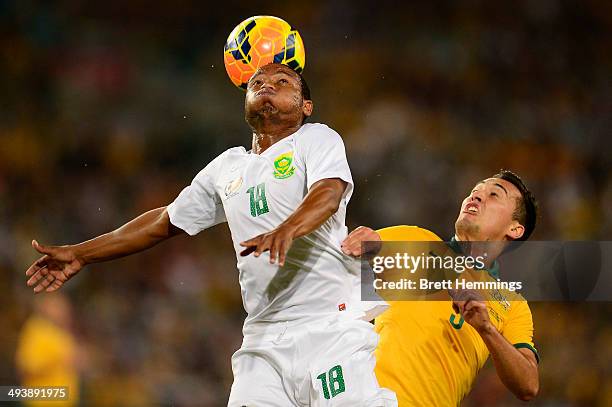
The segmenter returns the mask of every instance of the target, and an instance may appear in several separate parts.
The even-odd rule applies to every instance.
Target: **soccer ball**
[[[247,83],[256,70],[260,67],[272,63],[280,63],[288,66],[299,73],[304,69],[305,61],[305,52],[303,42],[299,33],[286,22],[278,17],[268,16],[254,16],[243,21],[231,32],[224,47],[224,62],[227,73],[233,83],[237,86],[246,89]]]

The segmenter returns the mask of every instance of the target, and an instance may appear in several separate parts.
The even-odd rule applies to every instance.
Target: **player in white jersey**
[[[371,317],[355,296],[360,266],[340,251],[340,244],[347,234],[345,215],[353,184],[342,140],[336,132],[321,124],[303,124],[313,109],[309,88],[301,76],[284,65],[270,64],[257,71],[249,82],[245,102],[245,119],[253,131],[252,150],[237,147],[227,150],[206,166],[169,206],[150,211],[112,232],[77,245],[61,246],[43,246],[33,240],[33,246],[44,255],[27,270],[28,283],[36,292],[57,290],[87,263],[103,261],[141,251],[171,236],[185,232],[192,235],[221,222],[228,222],[237,257],[243,303],[248,315],[243,326],[244,342],[232,358],[234,381],[228,403],[229,407],[346,406],[396,406],[397,402],[394,393],[379,387],[373,372],[375,362],[373,354],[377,341],[372,325],[362,319]]]

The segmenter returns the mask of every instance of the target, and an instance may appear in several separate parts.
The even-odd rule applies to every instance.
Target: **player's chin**
[[[470,231],[478,227],[474,218],[471,214],[461,213],[458,217],[455,223],[455,227],[456,231]]]
[[[252,104],[252,110],[260,114],[273,113],[278,111],[277,105],[271,98],[266,95],[262,96],[256,97]]]
[[[477,217],[477,215],[466,211],[462,211],[459,215],[457,219],[457,222],[459,222],[474,223]]]

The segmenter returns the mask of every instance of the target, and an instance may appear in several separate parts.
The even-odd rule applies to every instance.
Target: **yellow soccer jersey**
[[[447,301],[394,301],[386,312],[376,318],[375,325],[380,338],[376,353],[376,375],[381,386],[396,391],[400,407],[417,406],[457,406],[470,390],[473,382],[489,355],[488,349],[476,331],[452,310],[452,300]],[[499,295],[488,297],[488,308],[491,321],[507,340],[517,348],[529,348],[538,356],[532,341],[533,333],[532,317],[528,304],[521,295],[504,293],[501,299]],[[378,230],[383,241],[441,241],[439,237],[427,230],[412,226],[397,226]]]
[[[31,317],[24,326],[21,333],[16,354],[16,363],[22,377],[22,386],[30,387],[53,386],[68,386],[68,401],[34,401],[24,402],[24,406],[33,407],[71,407],[77,405],[79,397],[78,378],[75,364],[76,342],[70,333],[45,319],[38,317]]]

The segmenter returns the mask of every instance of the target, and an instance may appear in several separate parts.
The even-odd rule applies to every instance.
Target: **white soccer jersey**
[[[359,270],[358,262],[340,252],[340,244],[347,234],[345,223],[346,206],[354,189],[342,139],[335,131],[322,124],[305,124],[295,133],[276,143],[259,155],[249,152],[243,147],[234,147],[221,154],[205,167],[168,207],[171,223],[192,235],[221,222],[228,221],[237,258],[243,304],[248,314],[244,327],[244,333],[257,332],[271,322],[311,320],[342,311],[351,316],[363,316],[361,306],[355,297]],[[274,229],[296,210],[312,185],[320,179],[339,178],[348,183],[338,211],[314,232],[293,242],[283,267],[270,263],[267,251],[258,258],[251,255],[242,258],[239,254],[244,248],[239,243]]]

